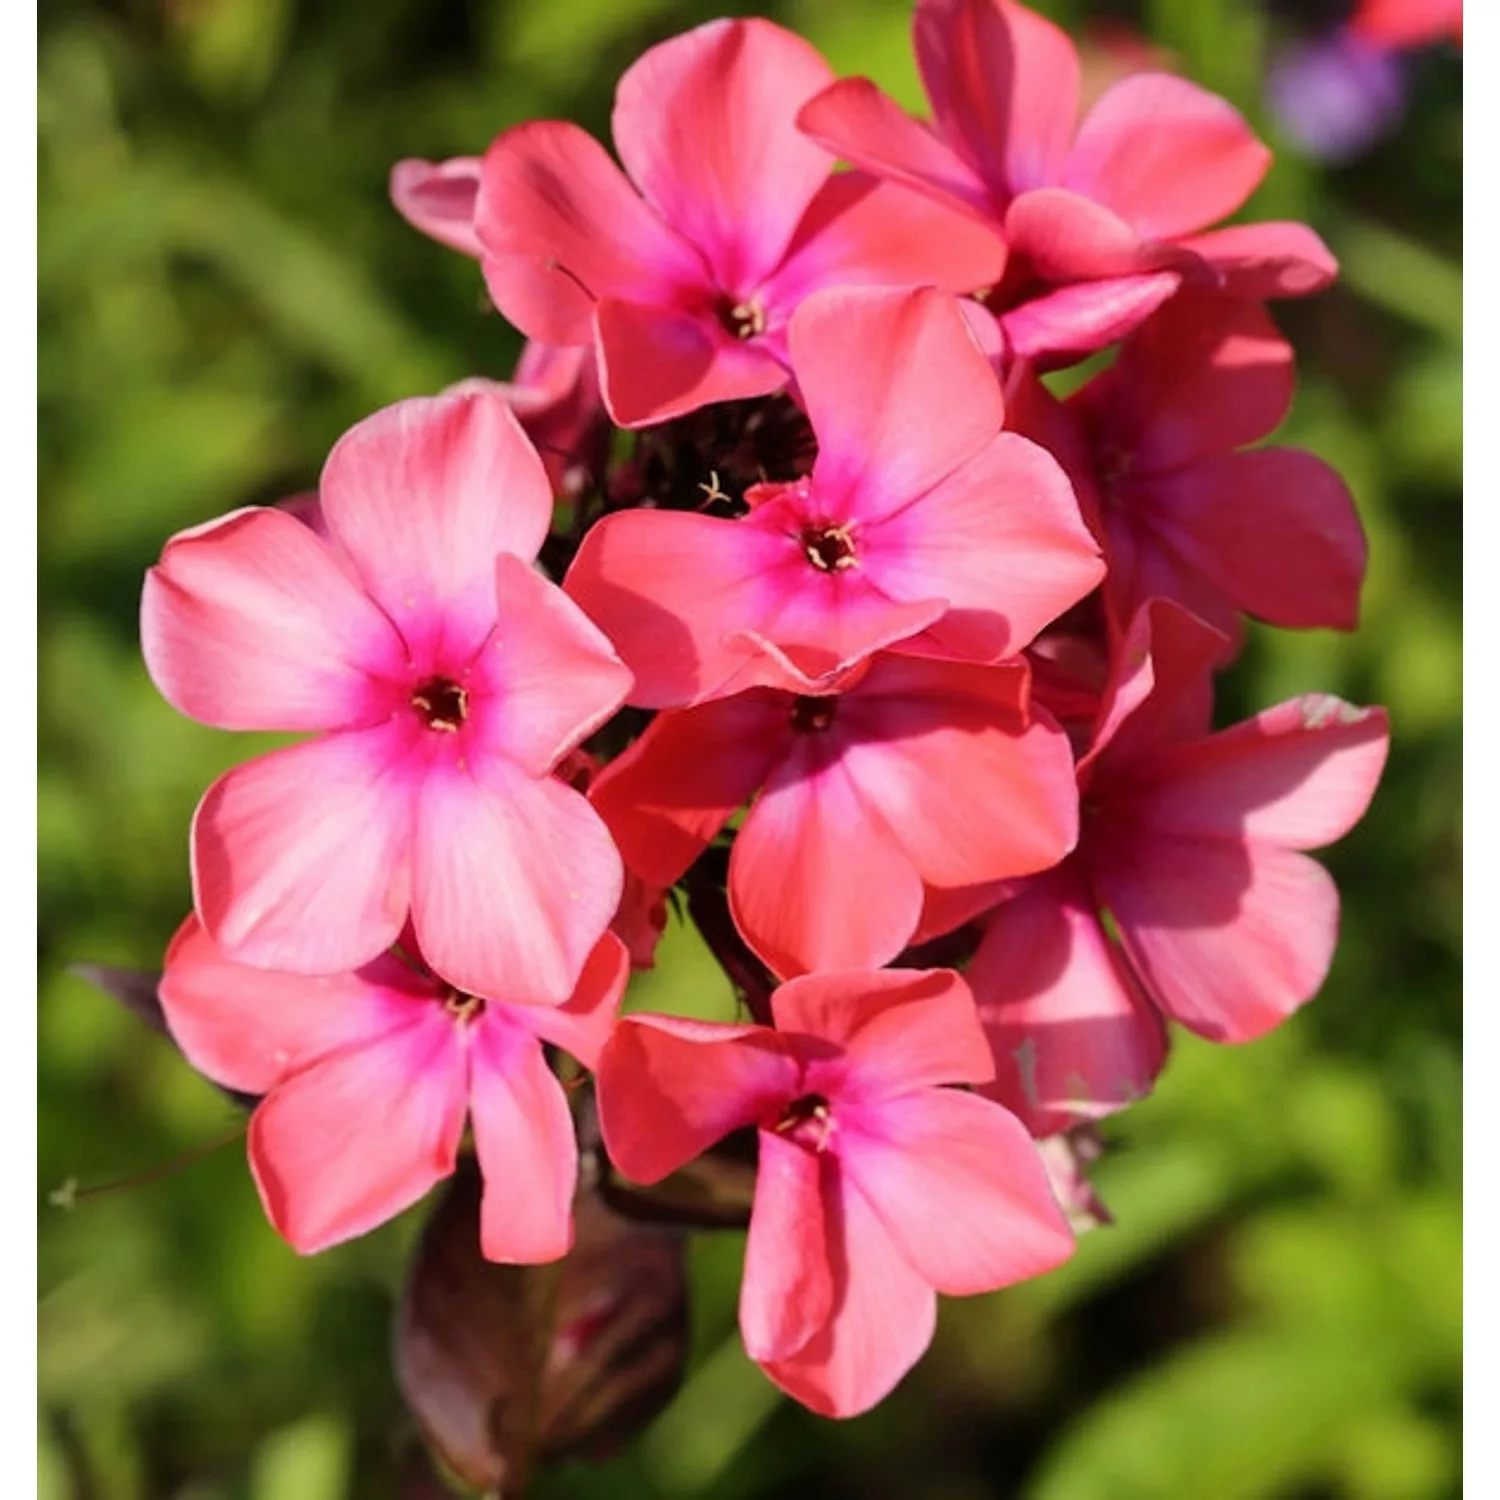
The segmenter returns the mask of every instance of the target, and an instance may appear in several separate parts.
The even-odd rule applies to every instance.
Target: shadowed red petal
[[[1225,294],[1255,301],[1304,296],[1323,290],[1336,278],[1339,264],[1320,237],[1306,225],[1293,222],[1266,222],[1228,226],[1181,240],[1182,247],[1199,255],[1218,271]]]
[[[595,1068],[601,1051],[612,1030],[630,972],[632,958],[626,946],[613,931],[606,932],[591,952],[572,996],[562,1005],[503,1005],[506,1022],[570,1053],[588,1068]],[[487,1008],[495,1007],[498,1002],[488,1001]]]

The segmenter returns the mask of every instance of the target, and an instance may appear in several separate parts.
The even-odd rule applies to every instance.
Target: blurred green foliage
[[[742,1237],[705,1236],[693,1246],[695,1362],[680,1397],[639,1444],[606,1467],[567,1466],[539,1486],[554,1496],[894,1496],[941,1500],[1228,1500],[1268,1496],[1432,1500],[1458,1491],[1460,1176],[1459,952],[1461,315],[1458,60],[1417,58],[1405,129],[1356,165],[1331,173],[1284,150],[1251,213],[1313,222],[1344,261],[1344,280],[1324,297],[1277,309],[1302,358],[1299,399],[1284,436],[1332,460],[1352,484],[1372,542],[1362,630],[1352,637],[1259,631],[1223,691],[1224,719],[1312,688],[1389,705],[1395,733],[1389,771],[1369,818],[1327,858],[1346,897],[1342,947],[1324,994],[1278,1033],[1247,1049],[1214,1049],[1183,1037],[1157,1094],[1112,1123],[1097,1181],[1119,1224],[1089,1235],[1068,1268],[1007,1294],[946,1304],[932,1354],[875,1415],[835,1426],[787,1404],[744,1358],[733,1328]],[[40,67],[40,1175],[44,1189],[130,1176],[238,1131],[234,1109],[126,1014],[65,971],[77,959],[152,967],[189,902],[185,830],[209,778],[261,746],[178,719],[148,685],[134,635],[140,578],[169,533],[223,511],[309,488],[333,439],[377,405],[475,373],[507,373],[519,341],[484,305],[476,268],[407,230],[385,201],[386,171],[399,156],[469,154],[521,118],[567,116],[604,135],[614,80],[643,45],[739,5],[607,0],[57,0],[43,10]],[[40,1493],[48,1500],[417,1500],[416,1441],[389,1372],[388,1328],[414,1216],[314,1261],[294,1257],[264,1223],[239,1149],[232,1144],[156,1181],[40,1214]],[[1227,94],[1278,145],[1257,91],[1276,26],[1249,0],[1151,0],[1123,6],[1189,75]],[[793,0],[759,8],[807,34],[842,72],[867,72],[919,108],[904,0]],[[721,1013],[729,994],[690,932],[674,927],[657,970],[633,988],[630,1003]],[[1106,7],[1079,2],[1043,7],[1077,29]]]

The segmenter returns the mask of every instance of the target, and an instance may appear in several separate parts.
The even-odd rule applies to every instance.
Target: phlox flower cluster
[[[159,997],[183,1053],[211,1079],[259,1098],[247,1140],[253,1177],[275,1228],[303,1253],[359,1235],[416,1202],[472,1149],[484,1178],[481,1249],[492,1261],[543,1264],[570,1249],[581,1101],[593,1094],[607,1170],[649,1188],[735,1135],[758,1153],[739,1316],[747,1350],[776,1384],[819,1413],[847,1417],[881,1401],[930,1342],[937,1296],[983,1293],[1056,1268],[1093,1200],[1071,1142],[1153,1088],[1175,1023],[1218,1043],[1252,1040],[1314,996],[1334,956],[1339,895],[1310,851],[1343,837],[1370,803],[1388,747],[1385,713],[1315,694],[1215,729],[1214,675],[1236,657],[1246,616],[1288,628],[1354,628],[1366,545],[1343,481],[1311,453],[1261,444],[1291,403],[1294,362],[1264,303],[1325,287],[1336,264],[1304,225],[1224,222],[1261,181],[1270,153],[1230,105],[1175,75],[1127,76],[1079,118],[1077,53],[1058,28],[1012,0],[917,0],[912,34],[932,119],[913,119],[866,79],[839,79],[808,43],[764,19],[714,21],[649,49],[619,81],[610,149],[567,122],[522,123],[474,158],[397,164],[390,191],[409,222],[477,262],[496,309],[530,339],[510,381],[479,378],[375,412],[335,443],[314,496],[235,512],[172,537],[144,585],[141,640],[152,679],[176,710],[216,727],[307,736],[231,770],[205,792],[190,831],[194,908],[170,947]],[[619,1011],[632,969],[649,966],[672,901],[698,925],[741,997],[737,1024]],[[1115,361],[1064,401],[1041,377],[1114,345]]]

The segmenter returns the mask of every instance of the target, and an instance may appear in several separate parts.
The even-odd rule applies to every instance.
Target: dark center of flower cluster
[[[783,1135],[803,1146],[819,1152],[826,1149],[835,1124],[828,1100],[823,1095],[807,1094],[787,1104],[773,1126],[775,1133]]]
[[[456,732],[465,722],[468,712],[468,694],[465,688],[448,678],[435,677],[420,685],[413,693],[409,702],[428,729],[448,733]]]
[[[732,302],[726,296],[719,304],[716,310],[720,325],[736,339],[747,340],[761,335],[766,329],[766,314],[758,298],[753,297]]]
[[[830,728],[834,718],[835,707],[834,698],[799,696],[793,702],[790,717],[793,730],[800,733],[822,733]]]
[[[471,1023],[484,1013],[485,1001],[480,997],[454,990],[450,990],[444,1000],[444,1007],[455,1020],[461,1023]]]
[[[810,526],[803,529],[799,538],[806,557],[813,566],[824,572],[834,572],[856,567],[857,561],[850,528],[846,526]]]

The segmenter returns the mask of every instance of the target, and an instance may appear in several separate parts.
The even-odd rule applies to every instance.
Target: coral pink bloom
[[[491,393],[472,392],[402,402],[356,425],[334,448],[321,477],[319,531],[281,510],[246,509],[174,537],[147,578],[142,606],[142,647],[154,682],[178,711],[219,728],[320,731],[320,737],[256,759],[221,778],[199,804],[192,835],[195,907],[212,937],[243,962],[306,973],[337,973],[375,958],[394,942],[410,912],[422,949],[438,973],[468,991],[528,1002],[565,1000],[620,900],[621,865],[607,832],[584,798],[549,775],[564,754],[611,715],[629,689],[629,674],[577,607],[529,566],[549,526],[552,497],[542,466],[507,405]]]
[[[418,966],[388,953],[352,972],[317,977],[250,967],[232,960],[190,916],[169,947],[159,994],[170,1030],[190,1062],[218,1084],[263,1097],[252,1116],[248,1139],[250,1164],[269,1219],[295,1249],[309,1254],[364,1233],[407,1208],[454,1169],[467,1118],[486,1185],[481,1210],[481,1244],[491,1260],[530,1263],[556,1260],[570,1248],[578,1152],[566,1094],[544,1059],[543,1042],[559,1046],[592,1068],[611,1027],[628,972],[624,947],[609,933],[593,949],[572,995],[563,1006],[521,1006],[459,993]]]
[[[1081,70],[1076,50],[1062,30],[1012,0],[919,0],[914,21],[915,53],[936,122],[932,128],[915,121],[866,79],[841,80],[804,107],[798,121],[811,136],[856,165],[922,191],[1002,227],[1013,258],[993,300],[1015,352],[1029,358],[1079,354],[1112,342],[1145,317],[1186,277],[1217,282],[1237,295],[1259,298],[1306,294],[1329,284],[1337,266],[1317,236],[1301,224],[1257,224],[1202,232],[1239,208],[1262,179],[1272,155],[1227,102],[1173,75],[1141,72],[1120,80],[1077,122]]]
[[[969,975],[998,1063],[993,1094],[1041,1133],[1117,1109],[1149,1088],[1163,1059],[1163,1038],[1153,1008],[1214,1042],[1244,1042],[1270,1030],[1314,995],[1327,974],[1336,943],[1339,895],[1325,870],[1301,852],[1337,841],[1364,815],[1389,748],[1386,714],[1319,694],[1293,699],[1221,732],[1209,733],[1211,667],[1223,638],[1176,606],[1159,600],[1142,611],[1123,644],[1092,748],[1080,763],[1081,829],[1078,849],[1061,867],[1021,886],[1021,894],[996,908]],[[1105,911],[1118,929],[1118,947],[1105,932]]]
[[[487,282],[499,310],[534,339],[597,347],[604,398],[617,424],[630,428],[658,422],[710,403],[768,394],[786,385],[785,323],[796,306],[815,287],[853,284],[934,285],[964,293],[992,283],[1004,264],[1004,247],[991,229],[920,196],[860,174],[831,175],[832,157],[794,128],[796,110],[833,79],[826,63],[805,41],[763,19],[713,21],[648,50],[622,77],[616,97],[612,133],[628,178],[592,138],[572,124],[548,121],[524,124],[500,136],[484,158],[476,218]]]
[[[995,661],[1021,650],[1038,630],[1101,581],[1103,567],[1062,470],[1044,449],[1001,428],[1005,413],[1001,389],[954,299],[933,290],[858,289],[817,293],[794,314],[790,332],[791,359],[819,446],[811,476],[793,483],[759,485],[750,492],[751,514],[735,521],[685,512],[633,512],[608,516],[588,533],[564,586],[611,638],[636,677],[632,701],[646,707],[671,707],[749,685],[765,662],[768,642],[809,676],[840,670],[887,646],[958,659]]]
[[[1355,628],[1367,554],[1365,538],[1348,489],[1329,464],[1301,449],[1273,447],[1234,451],[1270,432],[1286,416],[1294,385],[1293,352],[1257,303],[1184,293],[1127,339],[1116,362],[1069,401],[1090,446],[1108,563],[1105,594],[1115,625],[1123,631],[1150,597],[1173,598],[1237,642],[1242,612],[1287,628]]]
[[[992,1065],[967,988],[957,974],[942,970],[819,974],[792,981],[772,995],[775,1030],[638,1015],[622,1019],[603,1052],[598,1079],[600,1123],[611,1158],[630,1178],[655,1183],[738,1127],[758,1126],[759,1160],[738,1316],[747,1352],[783,1390],[822,1415],[851,1417],[878,1403],[923,1354],[933,1334],[937,1293],[970,1296],[1049,1271],[1069,1257],[1074,1243],[1031,1139],[1014,1116],[987,1100],[939,1085],[983,1081]]]
[[[1462,0],[1361,0],[1348,24],[1350,31],[1363,40],[1378,46],[1394,49],[1414,48],[1442,41],[1462,42]]]
[[[441,243],[477,260],[483,253],[474,225],[481,163],[478,157],[457,157],[437,164],[413,158],[397,162],[390,173],[389,192],[395,208],[412,226]]]
[[[978,667],[891,656],[878,658],[833,696],[761,688],[656,718],[641,739],[606,769],[590,793],[632,870],[649,883],[666,886],[677,880],[740,806],[760,791],[736,837],[729,864],[729,899],[733,917],[749,945],[781,976],[827,968],[881,966],[909,944],[922,912],[925,887],[960,887],[1046,868],[1060,860],[1076,840],[1078,808],[1067,740],[1051,721],[1026,714],[1024,666]]]

